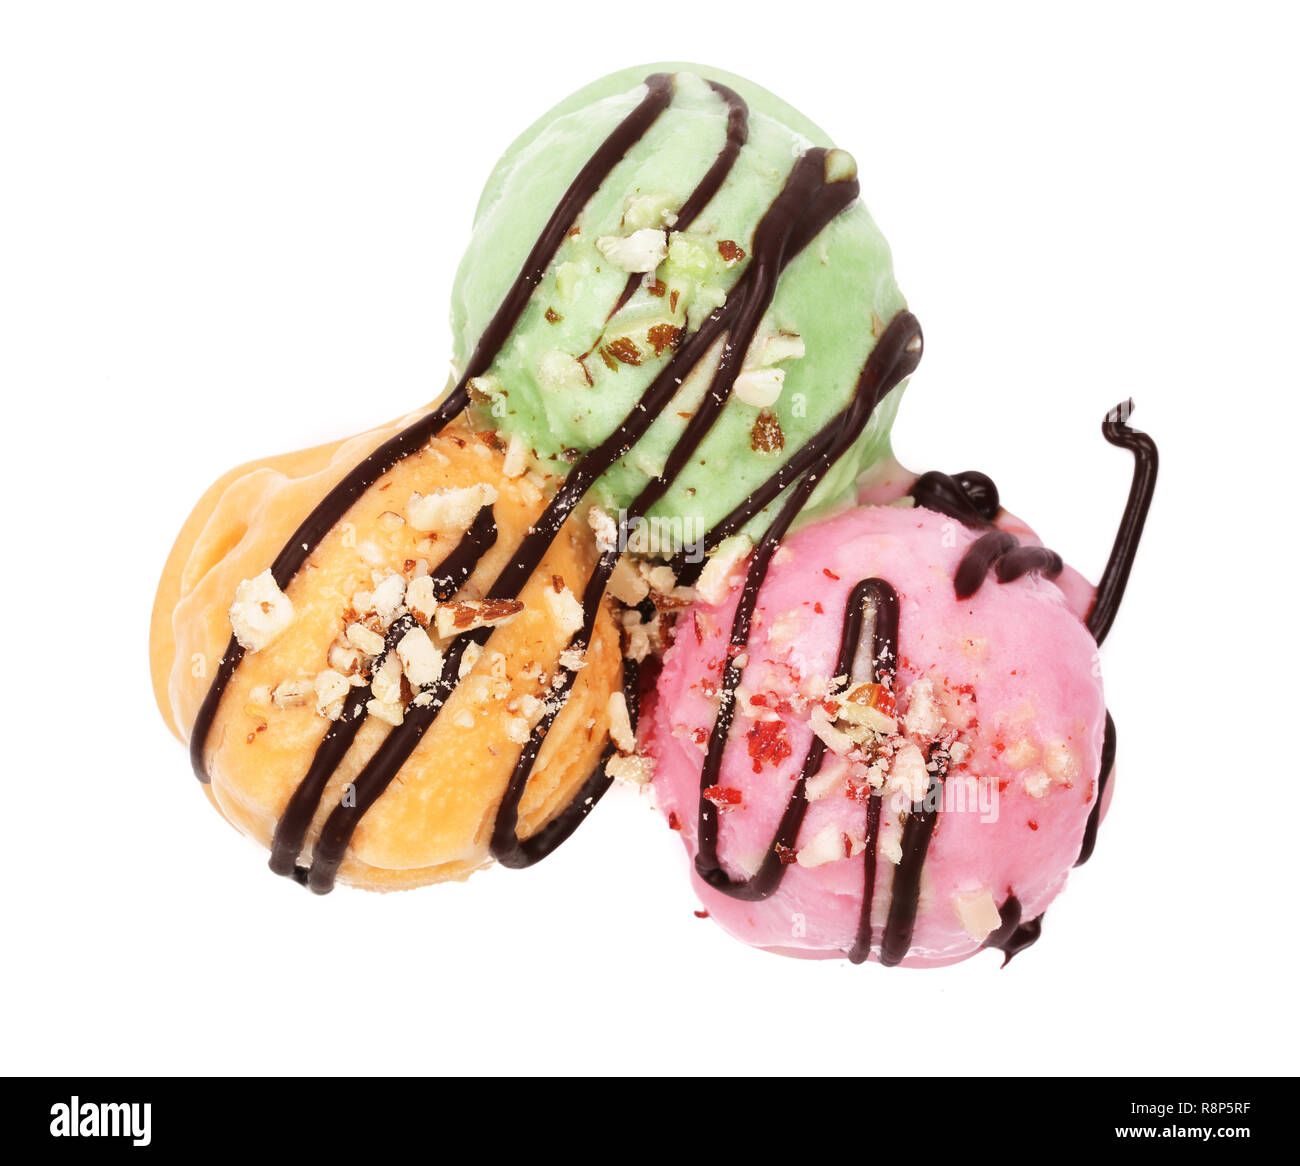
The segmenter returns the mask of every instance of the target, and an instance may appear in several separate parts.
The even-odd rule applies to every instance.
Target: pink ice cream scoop
[[[643,723],[658,805],[688,847],[698,896],[721,927],[749,944],[790,955],[922,966],[948,965],[989,946],[1013,953],[1036,936],[1036,920],[1061,889],[1095,828],[1108,723],[1096,661],[1097,642],[1081,619],[1080,600],[1061,591],[1059,558],[1025,538],[1024,544],[922,507],[867,505],[806,527],[783,542],[770,557],[747,628],[733,628],[749,560],[719,555],[701,579],[697,599],[682,615]]]

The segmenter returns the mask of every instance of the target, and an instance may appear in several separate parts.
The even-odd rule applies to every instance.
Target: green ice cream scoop
[[[674,391],[649,428],[602,476],[589,497],[609,509],[629,507],[664,469],[724,366],[727,401],[649,509],[669,541],[696,539],[741,505],[849,403],[865,363],[885,325],[906,305],[893,277],[889,247],[856,192],[856,166],[814,125],[777,98],[742,78],[697,65],[659,64],[614,73],[566,99],[522,134],[498,161],[481,196],[472,238],[456,277],[452,307],[455,365],[462,370],[541,232],[585,162],[646,97],[649,77],[672,96],[581,209],[488,370],[468,383],[475,421],[520,441],[547,470],[563,472],[641,406],[643,396],[668,369]],[[820,509],[842,497],[861,470],[886,454],[901,385],[882,401],[850,450],[825,473],[808,509]],[[688,363],[680,359],[691,338],[712,321],[718,339]],[[775,500],[742,527],[754,537],[771,521]],[[847,194],[819,219],[815,197],[835,199],[837,189]]]

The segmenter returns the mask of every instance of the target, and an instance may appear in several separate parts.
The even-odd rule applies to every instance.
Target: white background
[[[4,782],[0,1069],[25,1073],[441,1072],[1220,1073],[1294,1071],[1296,923],[1294,697],[1297,247],[1295,21],[1283,6],[989,5],[695,3],[672,6],[552,1],[526,4],[5,4],[0,32],[0,387],[5,405],[3,627]],[[1003,972],[993,953],[937,973],[790,961],[748,950],[695,916],[678,842],[635,797],[616,790],[572,843],[539,868],[383,898],[344,890],[320,900],[269,874],[261,854],[214,816],[152,705],[146,663],[147,620],[158,570],[191,502],[230,464],[360,430],[430,399],[446,379],[449,288],[482,179],[513,135],[565,93],[612,69],[662,58],[700,60],[751,76],[808,113],[859,159],[864,196],[893,246],[899,278],[929,342],[895,429],[898,456],[913,467],[991,470],[1007,501],[1086,574],[1099,573],[1127,489],[1130,461],[1097,432],[1104,411],[1129,393],[1163,450],[1161,484],[1132,586],[1105,653],[1107,696],[1120,728],[1119,789],[1095,855],[1049,913],[1042,942]]]

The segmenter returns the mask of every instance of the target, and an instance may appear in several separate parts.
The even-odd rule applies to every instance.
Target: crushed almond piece
[[[456,532],[468,530],[481,508],[495,503],[499,494],[494,487],[484,482],[473,486],[440,490],[428,495],[412,493],[406,505],[406,516],[414,529],[423,532]]]
[[[636,751],[636,738],[630,722],[630,718],[624,694],[618,691],[611,693],[607,703],[607,713],[610,721],[609,730],[611,739],[620,752],[628,754]]]
[[[619,559],[611,575],[608,587],[615,599],[632,608],[643,601],[649,593],[650,584],[635,568],[626,556]]]
[[[347,642],[368,657],[374,657],[381,653],[384,647],[384,637],[361,623],[352,623],[346,628],[345,637]]]
[[[564,635],[571,636],[581,630],[585,621],[583,606],[568,587],[562,584],[562,590],[557,591],[553,588],[546,589],[543,593],[545,604],[552,618]]]
[[[319,673],[314,679],[315,699],[315,707],[317,714],[335,721],[341,713],[344,700],[351,686],[346,676],[330,668]]]
[[[615,754],[606,762],[605,771],[612,779],[631,785],[640,787],[648,785],[653,776],[653,762],[647,757],[637,754]]]
[[[709,557],[696,583],[697,596],[707,603],[716,606],[724,602],[731,590],[731,577],[738,567],[750,553],[753,547],[753,540],[748,535],[738,534],[723,540]]]
[[[455,601],[440,605],[435,616],[436,632],[445,639],[484,627],[497,626],[511,619],[525,609],[522,602],[509,599],[484,599]]]
[[[597,249],[613,264],[625,271],[643,273],[654,271],[667,256],[668,250],[666,234],[662,229],[646,228],[633,232],[625,237],[609,236],[599,237],[596,242]]]
[[[314,692],[314,683],[307,679],[296,679],[279,682],[271,692],[271,700],[279,708],[297,707],[303,705]]]
[[[443,655],[430,639],[426,631],[414,627],[396,644],[396,652],[403,672],[412,686],[420,688],[433,683],[440,677],[443,664]]]
[[[955,913],[963,928],[972,939],[981,943],[1001,924],[1001,916],[991,890],[986,887],[977,891],[960,893],[953,896],[953,905]]]
[[[527,446],[525,440],[518,434],[512,434],[507,446],[502,469],[503,475],[508,478],[518,478],[523,474],[527,466]]]
[[[426,627],[433,621],[438,606],[431,576],[425,574],[416,576],[407,586],[405,596],[405,605],[417,622]]]
[[[394,727],[400,726],[404,718],[404,711],[400,703],[382,701],[378,699],[372,699],[367,702],[366,710],[369,715],[385,722]]]
[[[734,385],[734,391],[737,398],[745,404],[758,408],[767,408],[775,404],[781,393],[785,376],[784,370],[775,368],[758,368],[743,371],[737,376]]]
[[[248,652],[257,652],[269,646],[290,626],[294,617],[293,605],[275,581],[271,571],[267,569],[257,576],[239,583],[228,613],[236,641]]]

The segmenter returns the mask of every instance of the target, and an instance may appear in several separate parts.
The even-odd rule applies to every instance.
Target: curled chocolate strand
[[[1117,745],[1117,736],[1115,724],[1111,715],[1107,709],[1098,780],[1093,804],[1088,817],[1079,853],[1074,865],[1079,866],[1087,862],[1094,851],[1100,821],[1103,797],[1113,774]]]
[[[1111,410],[1102,425],[1102,432],[1108,442],[1134,454],[1134,472],[1126,505],[1109,558],[1086,622],[1088,628],[1099,645],[1104,641],[1113,623],[1126,588],[1153,496],[1158,469],[1158,452],[1154,441],[1146,433],[1130,428],[1126,421],[1134,408],[1131,398]]]
[[[1000,950],[1004,953],[1003,968],[1015,956],[1037,941],[1041,936],[1042,915],[1022,923],[1023,908],[1018,898],[1012,894],[999,909],[1001,920],[999,927],[985,939],[982,948]]]
[[[995,573],[999,583],[1011,582],[1031,572],[1036,572],[1049,579],[1055,579],[1065,567],[1061,555],[1043,546],[1017,546],[999,557],[995,565]]]
[[[1017,548],[1019,544],[1015,536],[1007,532],[995,529],[987,532],[970,545],[960,560],[954,579],[955,594],[960,601],[972,596],[982,585],[990,569],[1001,556]]]

